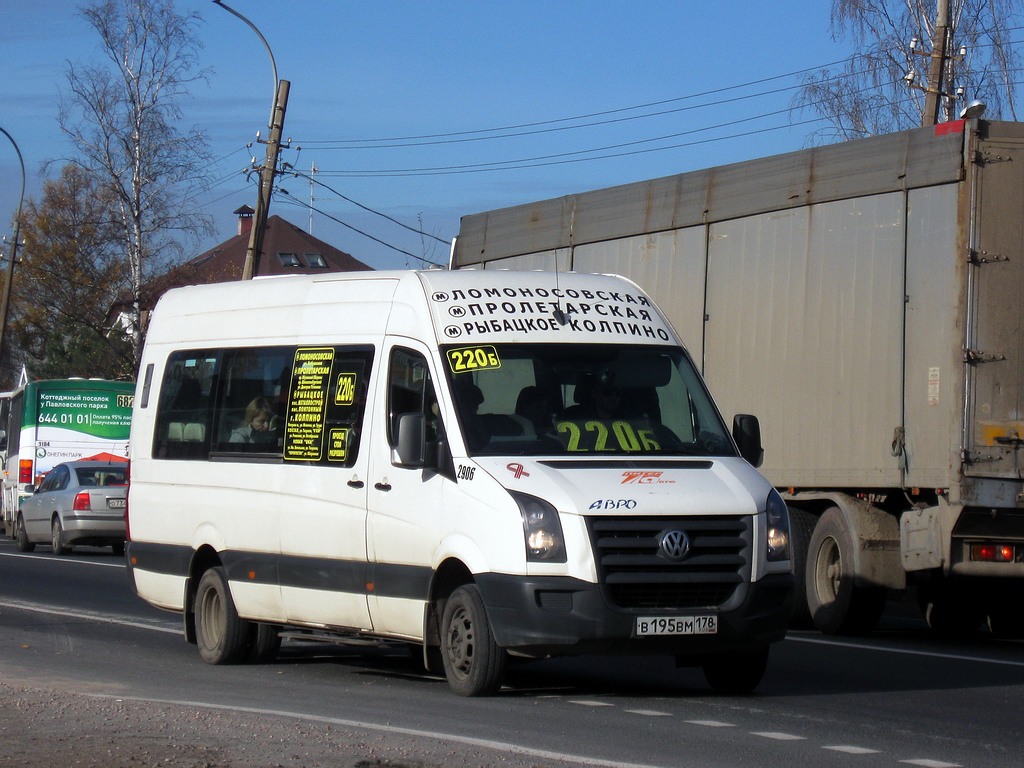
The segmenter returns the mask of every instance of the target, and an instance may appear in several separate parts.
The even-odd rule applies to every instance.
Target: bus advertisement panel
[[[3,480],[3,519],[6,532],[12,535],[20,502],[29,484],[36,484],[58,463],[82,459],[126,461],[135,383],[101,380],[71,379],[29,382],[14,392],[11,399],[7,433],[8,441]]]

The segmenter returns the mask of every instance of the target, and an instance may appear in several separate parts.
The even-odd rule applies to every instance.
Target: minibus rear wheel
[[[469,583],[456,589],[446,602],[441,629],[442,659],[446,677],[450,686],[455,693],[465,696],[477,696],[495,693],[501,686],[507,657],[503,649],[498,646],[493,635],[482,599],[476,586]]]
[[[199,582],[195,599],[195,621],[197,645],[202,659],[210,664],[231,664],[239,661],[247,649],[251,628],[248,622],[239,618],[232,600],[223,567],[213,567],[205,571]]]

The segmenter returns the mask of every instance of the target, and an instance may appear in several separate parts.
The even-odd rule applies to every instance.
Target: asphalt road
[[[75,692],[118,706],[156,707],[172,721],[205,723],[229,715],[254,723],[289,722],[292,748],[313,749],[329,732],[355,734],[362,742],[391,747],[386,762],[275,762],[206,760],[181,765],[430,765],[759,766],[774,765],[884,767],[1020,766],[1024,745],[1024,644],[978,637],[955,643],[931,636],[919,620],[901,609],[888,613],[879,632],[869,638],[837,639],[798,631],[774,648],[765,681],[751,697],[713,695],[697,669],[675,669],[671,660],[591,657],[515,665],[499,696],[469,700],[453,695],[443,680],[424,674],[416,656],[403,647],[354,641],[338,644],[286,639],[278,662],[259,666],[208,666],[181,637],[178,617],[152,609],[130,593],[122,561],[101,550],[80,549],[59,559],[42,546],[32,556],[18,553],[12,542],[0,539],[0,672],[3,682],[37,690]],[[31,737],[33,719],[27,719],[29,733],[11,734],[0,721],[0,736],[11,752],[12,736]],[[207,738],[205,731],[189,727],[195,741]],[[261,729],[243,733],[249,747]]]

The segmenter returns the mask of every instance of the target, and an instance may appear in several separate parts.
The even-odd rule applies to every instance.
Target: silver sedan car
[[[22,502],[16,526],[16,538],[19,549],[24,552],[32,552],[37,543],[50,543],[56,555],[67,554],[73,545],[111,546],[116,555],[123,554],[125,542],[125,512],[127,493],[127,464],[87,461],[74,461],[56,465],[45,477],[30,497]]]

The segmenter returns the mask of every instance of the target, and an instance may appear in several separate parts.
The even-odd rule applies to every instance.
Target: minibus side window
[[[287,399],[295,348],[291,346],[258,348],[240,348],[223,351],[218,388],[214,410],[214,450],[218,452],[269,455],[280,458],[282,451]]]
[[[350,347],[309,345],[292,348],[287,370],[288,378],[284,383],[285,418],[279,428],[283,447],[283,460],[287,463],[305,463],[323,466],[352,467],[358,458],[370,375],[373,361],[373,348],[369,346]]]
[[[168,358],[160,388],[153,448],[153,458],[182,459],[206,459],[209,453],[212,400],[219,368],[219,353],[208,349],[173,352]]]

